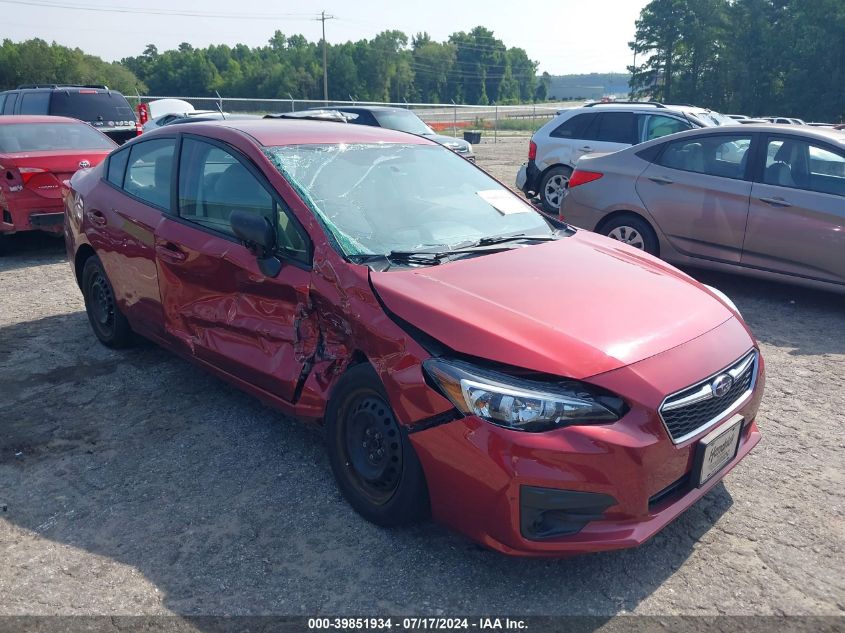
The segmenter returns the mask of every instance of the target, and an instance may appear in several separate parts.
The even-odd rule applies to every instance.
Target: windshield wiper
[[[462,248],[470,248],[481,247],[505,243],[515,241],[556,241],[560,236],[552,235],[543,236],[520,234],[508,235],[484,237]]]

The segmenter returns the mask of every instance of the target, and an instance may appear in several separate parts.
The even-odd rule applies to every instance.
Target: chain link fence
[[[403,102],[399,103],[360,101],[352,99],[341,101],[332,101],[297,99],[291,96],[287,99],[270,99],[207,97],[143,96],[131,97],[127,96],[135,105],[165,98],[178,99],[189,102],[197,110],[221,110],[228,113],[263,115],[273,113],[290,112],[314,108],[327,108],[342,106],[389,106],[405,108],[414,112],[438,133],[457,136],[467,133],[481,134],[484,142],[494,142],[503,136],[527,136],[551,119],[562,109],[582,105],[584,101],[567,101],[517,105],[480,105],[421,103]]]

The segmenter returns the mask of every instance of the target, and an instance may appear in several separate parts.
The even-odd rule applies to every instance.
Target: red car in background
[[[324,424],[331,466],[342,494],[362,516],[381,525],[407,524],[429,514],[489,547],[512,555],[557,556],[635,546],[647,540],[708,491],[761,440],[755,421],[764,386],[763,362],[754,339],[730,300],[656,258],[614,240],[569,227],[543,215],[476,166],[429,139],[380,128],[309,121],[259,120],[164,126],[127,143],[96,168],[75,174],[66,193],[66,245],[94,333],[105,346],[124,347],[138,332],[287,413]]]
[[[116,143],[86,123],[65,117],[14,115],[0,117],[0,215],[0,253],[4,235],[24,231],[39,230],[60,234],[63,226],[63,206],[61,188],[62,181],[69,178],[78,170],[96,166],[116,147]]]

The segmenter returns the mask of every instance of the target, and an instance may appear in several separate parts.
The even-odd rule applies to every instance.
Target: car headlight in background
[[[721,291],[716,288],[706,284],[702,284],[707,288],[723,301],[723,303],[733,310],[741,316],[741,313],[733,301],[725,294]]]
[[[547,383],[513,376],[473,365],[464,361],[433,358],[422,363],[426,374],[446,397],[465,415],[475,415],[497,425],[521,431],[541,432],[569,425],[616,421],[624,414],[626,407],[622,399],[580,382],[568,380]]]

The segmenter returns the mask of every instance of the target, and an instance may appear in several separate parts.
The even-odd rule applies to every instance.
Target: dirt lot
[[[431,522],[412,529],[386,531],[362,521],[342,500],[332,480],[319,433],[287,419],[191,365],[151,345],[123,352],[108,351],[94,340],[61,246],[51,239],[15,239],[16,251],[0,261],[0,614],[459,614],[780,614],[845,614],[845,492],[845,297],[693,271],[734,298],[759,339],[768,365],[768,385],[759,420],[765,440],[721,485],[651,541],[637,550],[556,561],[515,560],[484,550]],[[479,162],[509,184],[527,148],[525,139],[478,146]]]

